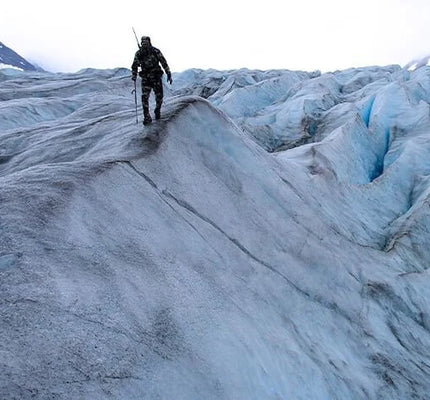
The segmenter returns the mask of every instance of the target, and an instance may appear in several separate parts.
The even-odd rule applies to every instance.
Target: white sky
[[[130,67],[137,46],[131,27],[135,27],[137,34],[150,36],[153,45],[162,51],[173,71],[195,68],[235,69],[244,67],[261,69],[282,68],[297,70],[317,70],[327,71],[370,65],[405,64],[430,53],[430,0],[267,0],[263,1],[241,0],[216,0],[210,3],[203,0],[123,0],[119,2],[80,0],[23,0],[19,1],[7,0],[0,8],[0,41],[28,59],[51,71],[73,72],[86,67],[103,68]]]

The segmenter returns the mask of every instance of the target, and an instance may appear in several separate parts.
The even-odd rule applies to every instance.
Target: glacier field
[[[412,71],[394,66],[359,68],[327,73],[280,70],[190,70],[173,74],[174,85],[166,85],[162,119],[144,128],[139,97],[137,125],[130,70],[84,70],[69,75],[0,69],[0,399],[68,399],[283,400],[430,399],[430,67],[424,66]]]

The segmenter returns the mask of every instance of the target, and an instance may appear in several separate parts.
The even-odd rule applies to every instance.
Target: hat
[[[150,45],[151,43],[151,41],[149,36],[142,36],[141,39],[141,43],[145,42],[145,41],[149,42]]]

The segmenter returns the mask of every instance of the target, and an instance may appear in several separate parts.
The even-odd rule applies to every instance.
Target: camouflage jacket
[[[133,77],[136,77],[139,65],[142,70],[138,74],[142,77],[152,79],[159,79],[163,75],[163,71],[160,67],[160,62],[162,66],[168,77],[171,75],[169,67],[166,60],[160,50],[152,46],[148,49],[140,48],[135,54],[134,60],[131,68]]]

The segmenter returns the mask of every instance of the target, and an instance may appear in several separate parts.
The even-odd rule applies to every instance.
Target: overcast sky
[[[118,2],[82,0],[63,1],[59,0],[6,0],[0,7],[0,41],[28,59],[51,71],[73,72],[86,67],[103,68],[130,67],[137,46],[132,30],[133,25],[138,35],[149,35],[153,45],[162,51],[173,71],[195,68],[235,69],[243,67],[261,69],[282,68],[296,70],[315,70],[328,71],[370,65],[405,64],[413,59],[424,57],[430,53],[430,0],[278,0],[253,1],[237,0],[218,0],[211,2],[200,0],[184,0],[144,1],[123,0]]]

